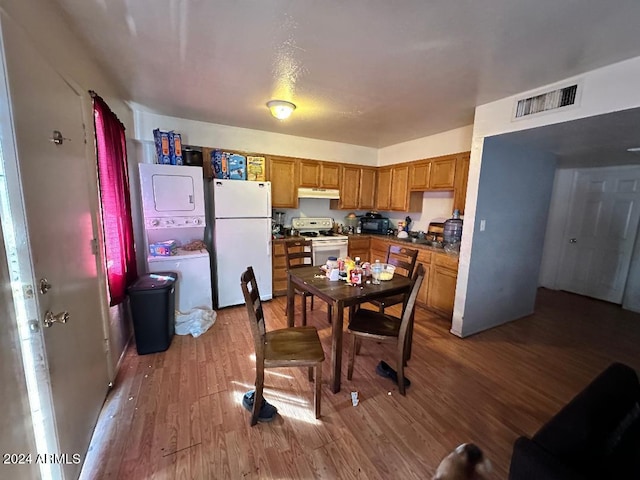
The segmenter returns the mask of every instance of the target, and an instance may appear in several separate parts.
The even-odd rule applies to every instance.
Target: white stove
[[[332,229],[333,225],[333,218],[317,217],[296,217],[292,219],[292,229],[298,230],[300,235],[311,239],[313,252],[313,265],[322,265],[326,263],[328,257],[333,256],[337,258],[345,258],[348,253],[348,237],[345,235],[333,233]]]

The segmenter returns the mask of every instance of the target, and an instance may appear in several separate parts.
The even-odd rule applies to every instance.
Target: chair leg
[[[328,323],[331,324],[332,324],[332,308],[331,304],[327,304],[327,311]]]
[[[407,343],[405,347],[405,366],[407,361],[411,358],[412,350],[412,340],[414,324],[414,312],[412,312],[409,322],[406,340]]]
[[[311,310],[314,310],[314,296],[311,296]]]
[[[385,306],[381,303],[379,307],[379,313],[384,314]]]
[[[358,355],[360,354],[360,351],[362,342],[356,336],[355,343],[355,354]]]
[[[309,367],[308,368],[308,378],[310,382],[314,380],[313,368],[315,368],[311,366]]]
[[[314,397],[315,403],[315,415],[316,419],[321,417],[321,395],[322,373],[322,362],[318,362],[315,367],[315,393]]]
[[[304,294],[301,298],[302,304],[302,326],[306,326],[307,324],[307,313],[306,309],[307,305],[307,298]]]
[[[398,367],[397,378],[399,393],[404,396],[406,393],[404,377],[404,367],[405,351],[404,347],[400,347],[398,352],[397,367]]]
[[[264,379],[264,372],[263,368],[256,367],[256,377],[255,388],[254,401],[251,420],[249,425],[254,426],[258,421],[259,412],[262,404],[263,395]]]
[[[357,339],[356,335],[352,334],[351,333],[352,341],[352,346],[350,350],[348,365],[347,377],[350,381],[352,378],[354,365],[356,349]]]

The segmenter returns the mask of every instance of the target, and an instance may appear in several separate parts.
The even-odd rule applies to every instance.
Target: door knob
[[[44,317],[44,326],[48,328],[52,326],[55,323],[60,323],[64,324],[68,321],[70,317],[69,313],[65,311],[55,314],[51,311],[47,310]]]
[[[50,290],[52,286],[48,281],[46,278],[41,278],[39,282],[39,289],[40,293],[44,295],[45,294]]]
[[[568,242],[572,244],[577,243],[577,239],[575,238],[571,238]]]

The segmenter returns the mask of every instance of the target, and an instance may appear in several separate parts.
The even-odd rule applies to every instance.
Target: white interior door
[[[66,478],[77,478],[81,467],[70,455],[79,454],[83,459],[108,388],[107,361],[104,348],[100,296],[96,259],[92,251],[93,229],[91,202],[95,182],[94,165],[87,161],[81,97],[39,54],[19,28],[9,21],[3,21],[3,35],[14,128],[33,272],[36,281],[47,278],[50,287],[46,293],[36,293],[40,325],[45,347],[49,375],[37,380],[44,383],[50,381],[51,395],[39,400],[53,403],[54,420],[59,452],[70,454],[69,461],[62,466]],[[56,323],[45,329],[42,321],[46,311],[57,315],[67,312],[69,316],[66,324]],[[65,138],[59,146],[51,140],[55,129]]]
[[[621,168],[616,170],[602,169],[581,170],[577,172],[572,195],[570,213],[563,245],[563,252],[558,280],[558,285],[561,289],[615,303],[621,303],[640,216],[640,168],[629,169]]]

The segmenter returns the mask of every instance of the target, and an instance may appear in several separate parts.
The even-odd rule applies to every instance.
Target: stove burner
[[[336,234],[331,230],[323,230],[325,231],[320,231],[320,235],[325,236],[333,236]]]
[[[313,232],[314,231],[310,232],[300,232],[300,235],[306,237],[316,237],[319,235],[318,232]]]

